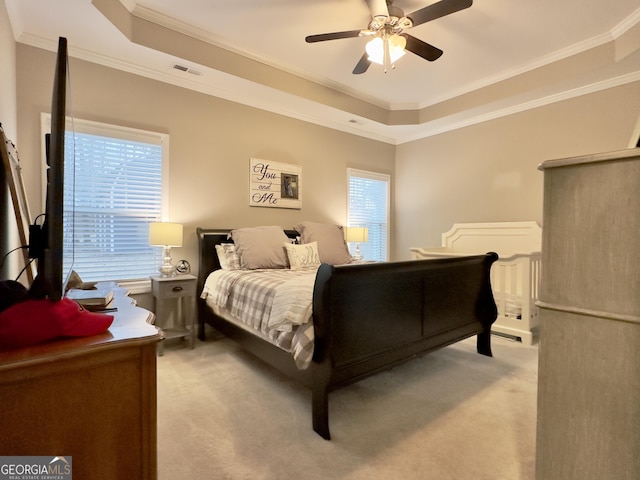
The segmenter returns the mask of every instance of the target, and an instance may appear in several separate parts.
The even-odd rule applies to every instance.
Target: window
[[[360,249],[364,260],[383,261],[388,260],[389,218],[389,189],[390,179],[389,175],[353,169],[348,169],[348,226],[360,226],[368,228],[368,241],[360,244]]]
[[[163,219],[163,195],[168,149],[168,135],[85,121],[68,119],[65,142],[64,239],[64,272],[76,271],[84,281],[126,280],[145,279],[156,272],[162,256],[161,248],[148,246],[148,223]],[[43,126],[48,131],[49,116],[45,115]]]

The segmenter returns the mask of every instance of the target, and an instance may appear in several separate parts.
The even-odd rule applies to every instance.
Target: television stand
[[[120,478],[157,479],[156,372],[156,345],[162,336],[153,324],[153,313],[136,306],[124,289],[114,287],[114,322],[107,332],[89,337],[62,339],[26,348],[0,352],[0,456],[66,456],[72,458],[73,478],[112,479]]]

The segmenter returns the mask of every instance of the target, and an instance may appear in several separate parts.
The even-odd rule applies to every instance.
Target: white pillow
[[[240,269],[240,261],[234,244],[227,243],[225,244],[219,244],[215,246],[221,268],[221,269],[226,270],[236,270]]]
[[[318,252],[317,242],[313,242],[306,244],[297,244],[285,243],[284,246],[286,250],[291,270],[296,270],[315,269],[321,264]]]

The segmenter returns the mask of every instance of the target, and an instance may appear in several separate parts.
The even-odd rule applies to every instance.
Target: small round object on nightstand
[[[176,268],[176,270],[179,274],[183,274],[190,273],[190,265],[188,261],[186,260],[181,260],[177,263]]]

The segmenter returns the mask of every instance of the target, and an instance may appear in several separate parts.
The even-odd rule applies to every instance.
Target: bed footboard
[[[314,430],[325,438],[329,438],[327,394],[332,390],[398,364],[413,357],[445,346],[474,335],[478,335],[477,348],[479,353],[491,356],[490,329],[498,314],[491,289],[490,276],[491,265],[499,258],[496,253],[484,255],[445,259],[342,266],[321,265],[316,280],[313,302],[313,315],[315,334],[315,347],[312,367],[314,376],[312,402]]]

